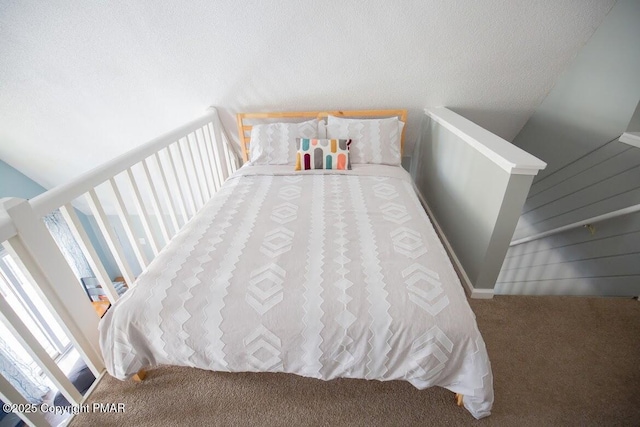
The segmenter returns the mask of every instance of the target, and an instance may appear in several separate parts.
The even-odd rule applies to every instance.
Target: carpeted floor
[[[189,368],[158,368],[150,370],[144,383],[122,382],[106,376],[90,397],[89,402],[126,403],[126,412],[113,414],[88,413],[77,415],[70,426],[161,426],[178,425],[201,426],[303,426],[308,425],[405,426],[414,425],[587,426],[640,425],[640,302],[630,299],[581,298],[573,297],[514,297],[498,296],[491,300],[470,300],[488,349],[494,375],[495,401],[492,416],[479,421],[474,420],[467,411],[455,406],[452,393],[440,388],[419,391],[407,383],[396,381],[337,380],[328,382],[283,374],[216,373]]]

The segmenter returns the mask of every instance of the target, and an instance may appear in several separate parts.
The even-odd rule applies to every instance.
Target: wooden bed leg
[[[457,406],[463,406],[463,395],[461,394],[456,393],[455,396]]]
[[[137,374],[133,376],[133,380],[136,382],[141,382],[145,379],[147,374],[146,370],[142,369],[138,371]]]

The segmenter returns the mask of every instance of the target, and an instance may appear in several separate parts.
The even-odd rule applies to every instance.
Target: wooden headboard
[[[243,160],[248,162],[250,136],[252,125],[246,123],[249,121],[254,122],[254,121],[279,119],[310,119],[314,118],[321,120],[330,115],[340,117],[366,118],[392,117],[396,116],[402,121],[406,123],[407,115],[407,110],[401,109],[394,109],[390,110],[363,110],[341,111],[342,110],[326,111],[289,112],[253,113],[237,113],[238,131],[242,150]],[[402,130],[401,141],[401,152],[403,152],[405,136],[406,124]]]

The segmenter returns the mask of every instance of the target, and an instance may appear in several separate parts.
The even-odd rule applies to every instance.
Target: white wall
[[[144,0],[98,2],[21,0],[0,2],[0,158],[48,188],[66,181],[84,171],[190,119],[212,104],[224,107],[224,120],[233,130],[232,114],[238,111],[341,108],[410,108],[408,150],[417,133],[423,107],[445,105],[510,141],[611,8],[615,0],[576,0],[557,2],[455,0],[451,1],[419,0],[370,2],[361,0],[277,1],[196,0],[189,2]]]

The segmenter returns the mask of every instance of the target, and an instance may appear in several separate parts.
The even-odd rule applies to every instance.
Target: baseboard
[[[465,270],[460,262],[448,240],[425,199],[414,183],[413,187],[416,194],[431,220],[450,258],[453,262],[455,268],[462,283],[470,297],[474,299],[492,299],[494,295],[494,289],[475,289]]]
[[[470,297],[474,299],[492,299],[494,296],[494,289],[478,289],[472,288]]]

